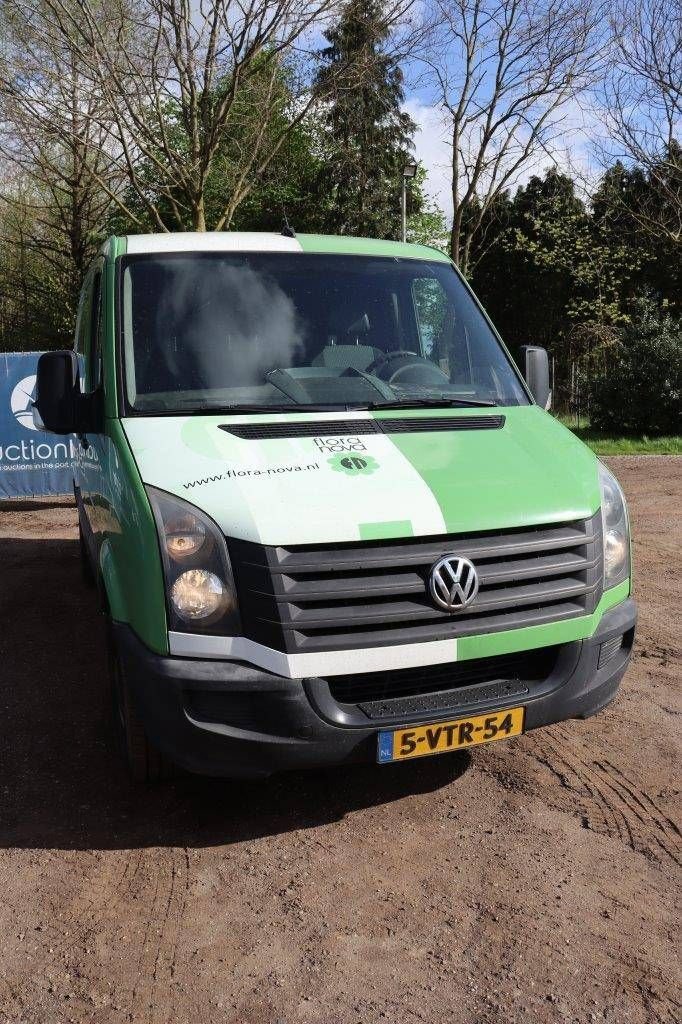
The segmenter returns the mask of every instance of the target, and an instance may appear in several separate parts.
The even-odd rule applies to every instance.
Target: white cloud
[[[404,103],[404,108],[417,125],[415,136],[415,155],[427,170],[427,192],[444,212],[449,222],[452,218],[453,208],[450,181],[451,155],[452,148],[447,141],[447,126],[439,108],[425,103],[415,96]]]

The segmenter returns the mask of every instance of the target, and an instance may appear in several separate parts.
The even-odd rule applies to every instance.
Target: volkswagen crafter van
[[[588,448],[546,411],[549,395],[546,352],[532,347],[522,353],[525,381],[471,291],[447,257],[426,247],[381,241],[305,235],[208,233],[110,238],[86,277],[80,301],[74,350],[44,354],[39,362],[36,409],[45,429],[79,437],[74,475],[83,557],[96,582],[107,619],[116,715],[132,772],[143,779],[160,775],[169,761],[194,772],[237,777],[263,776],[285,769],[360,761],[389,763],[502,740],[550,723],[593,715],[613,699],[630,657],[635,625],[627,509],[619,484]]]

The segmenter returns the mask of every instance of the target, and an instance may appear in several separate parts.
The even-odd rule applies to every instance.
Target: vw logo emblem
[[[459,611],[471,604],[478,592],[479,586],[479,580],[475,567],[469,559],[454,555],[445,555],[435,563],[430,573],[429,587],[432,598],[438,606],[451,613]]]

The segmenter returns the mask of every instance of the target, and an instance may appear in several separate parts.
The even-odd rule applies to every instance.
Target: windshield
[[[148,255],[123,257],[121,279],[121,320],[127,400],[133,411],[146,414],[216,410],[276,411],[302,407],[341,409],[420,405],[527,405],[528,399],[508,359],[468,291],[450,264],[406,259],[310,254],[231,253]]]

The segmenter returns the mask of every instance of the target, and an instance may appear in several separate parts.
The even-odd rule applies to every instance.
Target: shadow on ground
[[[5,512],[48,511],[52,509],[62,509],[70,507],[75,508],[73,495],[65,495],[61,496],[38,497],[32,498],[13,498],[3,499],[0,507],[0,511]]]
[[[436,790],[464,774],[471,760],[467,755],[385,767],[366,765],[275,777],[264,782],[238,783],[184,776],[155,790],[136,789],[129,783],[114,748],[109,728],[102,623],[95,593],[82,583],[77,541],[4,538],[0,544],[0,848],[114,849],[153,846],[212,846],[309,827],[340,819],[354,810]]]

